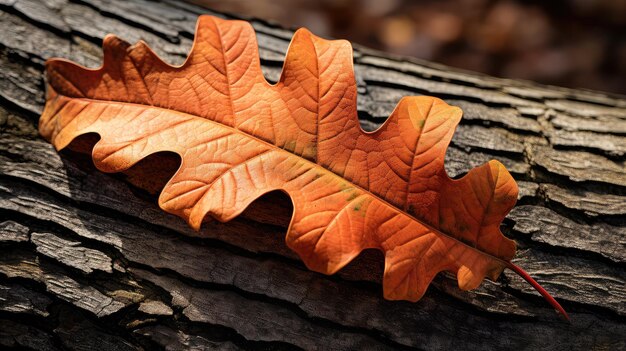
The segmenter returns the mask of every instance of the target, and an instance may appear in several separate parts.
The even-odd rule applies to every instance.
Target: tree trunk
[[[490,159],[499,159],[520,183],[520,200],[503,224],[504,233],[518,242],[519,250],[514,262],[524,268],[555,296],[571,314],[572,324],[564,323],[532,288],[509,270],[496,282],[486,281],[476,291],[460,292],[453,277],[441,274],[418,303],[385,301],[381,288],[382,254],[368,251],[334,277],[308,271],[283,242],[291,206],[285,196],[273,193],[257,202],[241,217],[226,224],[206,223],[198,234],[179,219],[160,210],[153,195],[130,186],[123,175],[106,175],[95,170],[88,156],[72,152],[58,153],[35,132],[44,101],[43,62],[52,56],[67,58],[94,68],[101,62],[100,40],[110,31],[131,42],[143,39],[170,63],[182,63],[190,47],[197,15],[212,12],[176,1],[34,0],[0,0],[0,311],[0,346],[41,350],[206,349],[419,349],[624,350],[626,330],[626,100],[607,94],[550,87],[468,73],[413,59],[396,57],[359,47],[355,48],[355,66],[359,89],[359,111],[364,128],[374,128],[388,115],[402,95],[434,95],[462,108],[465,116],[447,153],[446,168],[455,177]],[[277,80],[292,32],[254,19],[264,72],[270,81]]]

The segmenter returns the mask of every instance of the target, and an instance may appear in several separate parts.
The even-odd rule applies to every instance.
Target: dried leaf
[[[40,122],[40,133],[61,150],[80,134],[97,133],[101,138],[92,151],[95,164],[102,172],[123,172],[147,156],[164,150],[179,154],[183,163],[159,196],[160,207],[187,220],[197,230],[207,214],[224,223],[240,214],[251,202],[269,191],[282,190],[291,197],[295,209],[286,239],[287,245],[297,252],[310,269],[327,274],[335,273],[366,248],[377,248],[385,253],[384,294],[387,299],[419,300],[436,274],[444,270],[456,273],[460,289],[474,289],[486,277],[495,280],[515,255],[515,243],[502,235],[498,226],[515,203],[519,188],[504,166],[495,160],[470,171],[464,178],[451,180],[443,168],[446,149],[462,114],[461,110],[433,97],[404,97],[385,124],[372,134],[362,131],[358,122],[351,45],[346,41],[326,41],[301,28],[296,32],[289,48],[279,83],[271,86],[262,75],[254,31],[248,23],[203,16],[199,20],[194,45],[184,65],[175,68],[163,62],[142,41],[132,46],[110,34],[104,40],[104,63],[100,69],[91,70],[58,58],[46,62],[48,82],[47,103]]]

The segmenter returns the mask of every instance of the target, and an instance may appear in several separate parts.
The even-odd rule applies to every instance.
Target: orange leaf
[[[262,76],[254,31],[248,23],[203,16],[199,20],[193,48],[184,64],[175,68],[163,62],[142,41],[133,46],[109,34],[104,40],[104,63],[100,69],[91,70],[57,58],[47,62],[48,89],[46,106],[40,121],[40,132],[60,150],[79,135],[94,132],[102,137],[93,150],[94,163],[102,172],[122,172],[147,156],[163,150],[178,153],[183,163],[159,196],[160,207],[187,220],[193,228],[199,228],[206,214],[225,222],[240,214],[251,202],[269,191],[282,190],[291,197],[295,209],[286,239],[287,245],[297,252],[310,269],[327,274],[335,273],[366,248],[377,248],[385,253],[384,294],[387,299],[419,300],[436,274],[442,271],[456,272],[460,289],[474,289],[486,277],[495,280],[515,255],[515,243],[502,235],[498,226],[516,201],[518,187],[501,163],[493,161],[473,170],[459,180],[450,179],[443,168],[446,148],[462,115],[461,110],[433,97],[403,97],[389,119],[374,133],[365,133],[359,126],[356,108],[357,93],[352,64],[352,49],[348,41],[326,41],[301,28],[295,34],[288,51],[280,81],[272,86]]]

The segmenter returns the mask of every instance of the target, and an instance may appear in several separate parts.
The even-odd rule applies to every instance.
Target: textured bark
[[[543,349],[550,350],[625,349],[626,325],[626,99],[599,93],[564,89],[478,75],[412,59],[391,56],[359,47],[354,51],[359,93],[359,111],[364,129],[373,129],[387,117],[401,96],[425,94],[439,97],[464,109],[464,118],[447,153],[446,168],[455,177],[492,158],[502,161],[520,183],[520,202],[503,224],[503,231],[521,247],[514,262],[527,270],[559,300],[572,316],[572,324],[565,324],[523,280],[507,270],[499,282],[486,281],[477,291],[460,292],[453,277],[439,275],[422,300],[416,303],[384,301],[381,290],[382,258],[378,252],[367,252],[335,276],[327,277],[307,270],[283,242],[290,211],[288,200],[281,194],[271,194],[256,203],[239,218],[227,224],[205,223],[198,234],[179,219],[159,210],[154,196],[131,186],[124,179],[130,175],[106,175],[95,170],[87,156],[69,151],[60,155],[36,133],[36,124],[44,102],[43,62],[52,56],[64,57],[95,68],[101,63],[100,40],[110,31],[131,42],[143,39],[170,63],[181,63],[190,47],[197,14],[212,12],[175,1],[35,0],[0,0],[0,195],[0,348],[21,348],[41,350],[237,349],[421,349]],[[277,81],[292,32],[255,19],[263,68],[268,80]]]

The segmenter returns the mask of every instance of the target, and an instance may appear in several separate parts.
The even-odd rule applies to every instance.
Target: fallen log
[[[154,194],[131,186],[127,175],[110,175],[97,172],[86,155],[70,151],[59,154],[36,133],[36,124],[44,103],[43,62],[50,57],[64,57],[95,68],[101,62],[101,39],[110,31],[131,42],[143,39],[170,63],[182,63],[191,45],[196,18],[201,13],[231,17],[175,1],[133,2],[94,0],[61,0],[52,2],[0,0],[0,158],[0,346],[41,350],[72,349],[339,349],[547,349],[625,349],[626,322],[626,170],[626,99],[596,92],[558,88],[470,73],[410,58],[396,57],[360,47],[355,48],[355,67],[359,89],[359,112],[363,128],[373,129],[387,117],[401,96],[429,94],[464,109],[464,118],[448,150],[446,166],[450,176],[458,176],[492,158],[501,161],[520,183],[520,200],[503,225],[504,233],[518,242],[520,251],[514,262],[523,267],[562,303],[572,318],[571,324],[563,323],[536,292],[515,274],[506,271],[497,282],[486,281],[477,291],[461,292],[452,277],[440,275],[419,303],[384,301],[381,290],[382,258],[378,252],[367,252],[335,276],[324,276],[307,270],[283,242],[290,204],[281,194],[271,194],[253,205],[242,217],[226,224],[206,222],[200,232],[193,232],[183,221],[158,209]],[[263,70],[269,81],[277,80],[292,32],[255,19]]]

